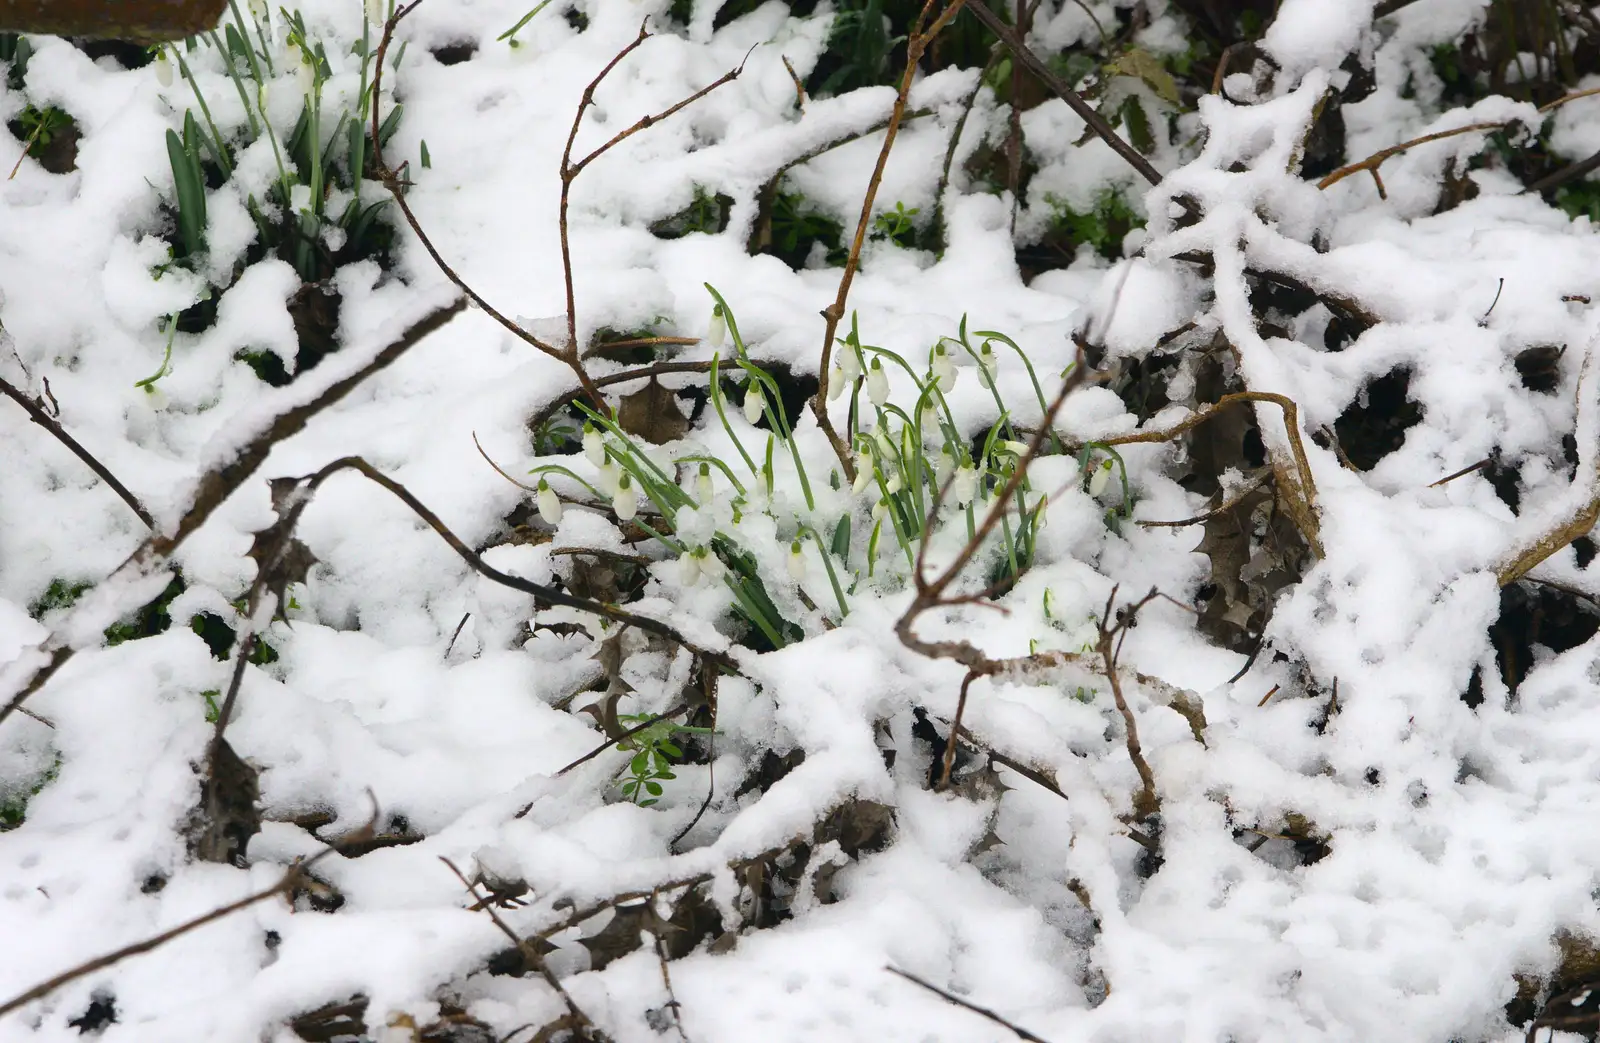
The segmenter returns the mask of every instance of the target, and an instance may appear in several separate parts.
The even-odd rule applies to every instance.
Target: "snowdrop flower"
[[[874,465],[872,456],[869,450],[864,449],[857,452],[855,465],[856,471],[856,476],[852,485],[852,495],[860,495],[873,479],[874,471]]]
[[[888,494],[892,495],[899,492],[903,487],[903,483],[899,474],[895,474],[888,479],[885,487]]]
[[[713,307],[705,340],[709,347],[715,350],[721,348],[725,341],[727,330],[727,321],[720,304]]]
[[[637,515],[637,494],[633,488],[630,474],[622,473],[617,481],[616,489],[613,499],[613,507],[619,522],[626,522],[631,520]]]
[[[939,389],[944,392],[948,392],[952,389],[956,379],[956,372],[952,360],[943,343],[935,346],[930,368],[930,372],[933,378],[937,380]]]
[[[297,44],[291,43],[288,48],[288,63],[294,67],[295,86],[298,92],[303,95],[308,95],[312,93],[315,83],[315,71],[310,56]]]
[[[615,461],[608,459],[599,469],[598,480],[598,487],[606,496],[616,496],[620,483],[622,473]]]
[[[955,468],[955,457],[947,443],[934,460],[934,471],[936,484],[942,488],[950,478]]]
[[[978,476],[976,469],[970,465],[964,464],[957,468],[953,477],[949,496],[958,507],[965,507],[972,503],[977,492]]]
[[[267,3],[263,0],[249,0],[248,7],[253,20],[258,23],[269,22],[270,14]]]
[[[939,433],[939,424],[938,413],[931,402],[925,405],[922,411],[920,421],[923,435],[935,434]]]
[[[1047,510],[1049,502],[1048,495],[1041,497],[1040,501],[1033,512],[1035,530],[1039,530],[1048,526],[1048,517]]]
[[[537,488],[537,506],[539,515],[544,522],[552,526],[558,525],[562,517],[563,509],[560,501],[545,479],[541,479]]]
[[[719,558],[704,547],[698,547],[694,552],[700,575],[713,584],[721,579],[725,571],[725,567]]]
[[[1110,457],[1094,467],[1094,472],[1089,479],[1088,492],[1091,497],[1098,497],[1108,485],[1113,467],[1113,461]]]
[[[584,454],[591,464],[597,467],[605,466],[607,456],[602,434],[590,423],[586,421],[583,428],[582,442]]]
[[[831,402],[839,398],[843,393],[849,381],[847,380],[841,367],[836,365],[831,368],[829,379],[829,386],[827,398]]]
[[[791,578],[797,582],[803,581],[806,576],[806,565],[800,541],[795,539],[792,543],[787,559],[787,571]]]
[[[680,582],[685,586],[691,587],[697,585],[701,573],[699,560],[696,556],[694,550],[686,550],[678,560]]]
[[[846,345],[839,359],[839,366],[846,382],[852,382],[861,376],[860,360],[854,349]]]
[[[869,398],[875,406],[881,406],[887,401],[889,394],[888,380],[880,359],[874,357],[867,378],[867,387]]]
[[[385,21],[385,13],[386,5],[385,0],[365,0],[365,13],[367,21],[375,25],[382,25]]]
[[[888,509],[888,504],[886,499],[879,499],[872,509],[872,517],[875,522],[881,521],[887,513]]]
[[[1047,587],[1044,592],[1043,599],[1043,612],[1046,619],[1053,619],[1055,614],[1055,596],[1052,589]]]
[[[703,504],[711,504],[714,499],[714,487],[708,463],[701,462],[695,485],[695,496]]]
[[[1028,444],[1020,441],[1012,440],[1006,440],[1001,443],[1001,448],[1019,458],[1025,456],[1028,452],[1029,448]]]
[[[986,340],[981,346],[979,354],[979,379],[985,388],[992,388],[998,365],[998,358],[993,350],[992,342]]]
[[[743,413],[745,418],[751,425],[755,425],[761,420],[764,409],[763,397],[758,383],[753,377],[747,388],[743,403]]]
[[[156,77],[159,85],[163,89],[171,87],[174,80],[172,63],[165,47],[159,47],[157,53],[154,64]]]

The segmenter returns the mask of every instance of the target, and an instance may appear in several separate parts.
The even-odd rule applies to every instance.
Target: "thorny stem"
[[[927,21],[937,0],[926,0],[908,37],[906,66],[885,132],[885,138],[863,199],[857,226],[834,300],[822,312],[825,323],[818,373],[819,387],[811,401],[812,413],[839,460],[846,480],[854,481],[855,467],[848,447],[830,421],[827,408],[832,350],[871,222],[873,205],[899,128],[906,118],[908,101],[920,59],[926,48],[964,6],[967,0],[953,0],[930,25]]]

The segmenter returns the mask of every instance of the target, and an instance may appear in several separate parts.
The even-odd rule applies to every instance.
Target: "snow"
[[[699,946],[669,966],[683,1031],[692,1040],[1008,1040],[1007,1030],[886,972],[897,966],[1050,1040],[1511,1041],[1516,976],[1550,976],[1562,937],[1598,938],[1600,638],[1560,652],[1536,647],[1514,695],[1496,667],[1497,568],[1595,495],[1598,404],[1595,230],[1477,170],[1478,197],[1435,214],[1441,175],[1483,148],[1484,134],[1457,135],[1384,162],[1385,200],[1365,173],[1320,190],[1294,169],[1308,127],[1350,53],[1370,59],[1379,88],[1346,108],[1349,161],[1407,139],[1484,120],[1539,126],[1532,106],[1499,98],[1451,109],[1424,75],[1427,47],[1465,32],[1483,5],[1422,0],[1373,25],[1371,1],[1284,0],[1262,46],[1280,68],[1256,102],[1206,95],[1153,157],[1165,180],[1146,186],[1058,100],[1022,116],[1036,179],[1020,201],[971,183],[963,159],[1003,133],[1010,111],[981,89],[942,201],[933,196],[975,69],[920,78],[873,210],[944,207],[943,255],[872,243],[850,297],[865,342],[901,354],[920,375],[934,340],[968,326],[1016,337],[1050,397],[1081,333],[1116,367],[1149,363],[1178,326],[1223,338],[1246,385],[1297,402],[1323,553],[1276,600],[1259,660],[1216,646],[1182,606],[1152,601],[1128,635],[1119,676],[1161,796],[1161,865],[1152,874],[1129,824],[1140,780],[1096,659],[976,679],[963,721],[976,740],[1060,789],[1001,766],[993,792],[932,792],[920,713],[946,732],[964,671],[905,649],[893,630],[914,595],[887,522],[879,576],[861,580],[843,620],[814,543],[800,585],[785,570],[790,541],[850,511],[859,563],[876,495],[854,498],[809,413],[796,426],[818,507],[808,510],[781,448],[772,515],[733,516],[728,483],[677,530],[691,544],[737,529],[777,606],[806,639],[760,654],[730,640],[728,587],[680,584],[676,557],[573,502],[548,541],[505,544],[506,518],[528,498],[482,462],[472,436],[514,478],[554,460],[593,480],[583,456],[535,459],[526,418],[572,388],[571,371],[470,308],[286,441],[174,556],[187,584],[165,633],[104,648],[104,627],[161,591],[169,574],[124,564],[149,535],[122,501],[10,402],[0,406],[0,695],[7,701],[56,641],[81,651],[0,727],[0,802],[26,801],[26,822],[0,835],[0,997],[275,883],[288,864],[377,819],[408,842],[324,858],[314,872],[345,901],[331,914],[275,898],[76,981],[0,1020],[0,1039],[67,1040],[95,994],[116,998],[106,1041],[292,1039],[288,1019],[362,994],[373,1036],[395,1014],[429,1022],[447,1000],[505,1035],[566,1013],[546,981],[485,970],[509,944],[441,860],[528,890],[498,915],[527,937],[624,892],[675,904],[693,879],[729,925],[752,906],[741,862],[804,839],[815,850],[782,921]],[[0,191],[5,380],[60,402],[60,421],[171,528],[201,478],[279,416],[335,383],[456,292],[407,230],[392,272],[366,260],[339,270],[341,350],[282,389],[263,384],[237,355],[269,351],[294,370],[296,271],[277,257],[244,262],[255,231],[243,200],[277,178],[272,151],[258,142],[209,198],[211,259],[201,275],[161,266],[172,179],[163,142],[193,96],[54,40],[37,41],[25,101],[64,107],[84,130],[76,172],[53,176],[28,160]],[[823,144],[855,139],[789,171],[787,183],[851,234],[894,95],[886,86],[799,103],[783,58],[804,78],[826,48],[833,6],[799,18],[772,2],[714,30],[715,3],[697,2],[689,26],[648,38],[597,91],[574,157],[746,63],[741,77],[599,158],[574,182],[569,220],[580,343],[601,327],[704,334],[714,285],[732,307],[753,360],[813,373],[839,270],[746,254],[762,184]],[[583,88],[666,2],[590,2],[581,33],[552,6],[505,44],[518,1],[431,2],[403,22],[410,53],[385,85],[407,108],[386,156],[412,159],[410,203],[442,256],[488,301],[554,344],[566,339],[557,166]],[[624,606],[737,663],[717,684],[717,735],[648,808],[618,797],[631,758],[582,707],[605,699],[595,620],[487,581],[387,491],[348,473],[320,488],[296,532],[319,561],[265,637],[279,659],[247,669],[227,741],[258,770],[264,823],[242,868],[194,861],[183,840],[213,732],[202,693],[226,691],[231,671],[187,624],[199,612],[238,625],[253,535],[275,520],[264,479],[305,474],[354,453],[403,484],[494,568],[538,584],[577,584],[575,550],[646,556],[642,593]],[[1105,523],[1121,492],[1084,492],[1075,460],[1049,458],[1034,473],[1051,499],[1032,568],[997,603],[928,611],[916,631],[1001,656],[1083,648],[1113,588],[1192,602],[1209,575],[1199,530]],[[605,928],[605,916],[555,933],[551,964],[579,1008],[613,1040],[650,1040],[668,998],[653,943],[595,970],[582,940]],[[1051,195],[1080,207],[1113,188],[1151,219],[1126,261],[1086,256],[1025,283],[1013,242],[1044,234]],[[1401,368],[1421,419],[1374,469],[1357,474],[1313,440],[1379,379]],[[1261,326],[1245,270],[1278,272],[1381,320],[1332,352],[1313,317],[1286,331]],[[622,636],[621,714],[663,714],[699,690],[687,654],[633,629]],[[1207,504],[1173,478],[1174,446],[1123,444],[1137,520],[1191,518]],[[1142,424],[1114,390],[1089,384],[1066,399],[1055,431],[1071,441],[1116,439]],[[359,6],[315,0],[304,9],[336,68],[328,99],[353,91]],[[1112,3],[1044,5],[1032,37],[1055,46],[1095,39]],[[698,188],[734,198],[727,230],[660,240],[648,227],[688,206]],[[950,403],[962,436],[985,435],[1000,411],[960,349]],[[171,371],[146,392],[169,341],[158,325],[236,267],[211,327],[173,336]],[[854,855],[816,824],[873,804],[894,809],[890,832]],[[1550,147],[1576,160],[1600,144],[1600,103],[1561,108]],[[714,452],[755,487],[712,409],[656,457]],[[190,54],[219,124],[238,129],[246,116],[218,58]],[[1533,346],[1563,346],[1555,395],[1523,388],[1512,360]],[[1019,425],[1039,422],[1033,386],[1005,348],[995,383]],[[1492,454],[1523,470],[1516,514],[1480,473],[1430,484]],[[1600,584],[1564,549],[1533,574],[1595,595]],[[1292,459],[1283,411],[1252,404],[1270,457]],[[1284,838],[1290,815],[1311,823],[1328,854],[1305,865]],[[74,608],[30,614],[54,580],[95,585]],[[1149,46],[1182,46],[1178,15],[1154,3]],[[759,791],[745,775],[796,750],[805,758]],[[284,76],[269,105],[281,135],[299,110]],[[1205,708],[1203,744],[1173,699],[1180,689]],[[426,49],[465,40],[477,53],[447,67]],[[755,456],[765,443],[730,403],[729,422]],[[1178,424],[1188,412],[1168,405],[1143,426]],[[905,372],[888,366],[896,402],[913,390]],[[1461,700],[1476,670],[1484,701]],[[1559,447],[1575,431],[1575,470]]]

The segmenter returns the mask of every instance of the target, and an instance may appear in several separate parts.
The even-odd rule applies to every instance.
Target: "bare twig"
[[[1117,662],[1122,642],[1138,611],[1159,594],[1154,588],[1140,600],[1124,608],[1115,625],[1108,623],[1113,617],[1117,589],[1113,586],[1103,617],[1100,621],[1097,649],[1102,659],[1115,704],[1124,721],[1126,734],[1125,741],[1130,758],[1141,781],[1141,789],[1133,801],[1136,817],[1143,822],[1160,811],[1160,802],[1151,768],[1143,755],[1135,718],[1123,695],[1117,669]]]
[[[1078,93],[1056,75],[1027,45],[1022,36],[991,10],[983,0],[972,0],[965,7],[1010,50],[1017,62],[1037,77],[1059,97],[1109,146],[1151,185],[1157,185],[1162,179],[1161,175],[1141,153],[1119,135],[1113,127]]]
[[[849,448],[831,423],[827,407],[833,344],[860,261],[860,257],[872,219],[872,210],[889,156],[906,115],[909,96],[921,57],[928,46],[965,4],[967,0],[952,0],[930,25],[928,20],[938,0],[926,0],[908,35],[906,65],[885,132],[884,141],[864,195],[857,226],[834,299],[822,312],[825,323],[818,371],[819,387],[811,402],[812,412],[839,461],[847,481],[855,478],[855,467]]]
[[[689,703],[681,703],[673,708],[660,714],[653,715],[641,723],[602,743],[558,770],[553,777],[560,777],[632,737],[662,721],[675,718],[690,708]]]
[[[1023,1040],[1033,1043],[1048,1043],[1050,1042],[1013,1023],[993,1011],[975,1004],[951,993],[917,976],[893,966],[886,966],[886,970],[907,980],[957,1006],[981,1016],[1007,1029]]]
[[[1458,470],[1429,484],[1429,488],[1438,487],[1475,472],[1487,466],[1492,462],[1492,458],[1485,458]]]
[[[292,891],[312,865],[347,845],[364,842],[372,835],[377,819],[376,808],[372,819],[361,829],[307,860],[294,863],[275,884],[229,904],[219,907],[151,937],[90,960],[41,983],[0,1005],[1,1017],[74,981],[112,966],[127,958],[149,952],[181,936],[274,896]]]
[[[0,377],[0,392],[13,400],[26,411],[33,422],[44,428],[84,463],[122,499],[139,519],[151,530],[157,528],[154,519],[138,499],[92,454],[67,432],[59,422],[51,416],[40,401],[31,398],[6,380]]]
[[[310,400],[285,410],[239,450],[233,461],[203,476],[197,484],[190,506],[170,535],[154,533],[112,575],[112,579],[134,580],[161,572],[177,548],[202,525],[219,506],[257,471],[275,444],[301,431],[314,416],[342,399],[369,376],[382,370],[427,336],[455,317],[465,307],[465,300],[459,299],[419,319],[353,374],[326,387]],[[1,723],[45,684],[77,652],[65,636],[72,628],[77,612],[72,613],[38,650],[47,657],[16,681],[17,692],[0,710]]]
[[[1272,480],[1272,473],[1269,469],[1247,484],[1231,498],[1217,506],[1193,517],[1174,521],[1138,520],[1134,523],[1146,528],[1163,527],[1175,528],[1204,523],[1235,508],[1257,490]]]

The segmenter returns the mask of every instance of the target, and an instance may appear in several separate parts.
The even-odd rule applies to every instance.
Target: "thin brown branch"
[[[1269,392],[1244,391],[1225,395],[1215,403],[1194,413],[1168,428],[1106,437],[1096,441],[1109,446],[1139,443],[1156,443],[1170,441],[1212,418],[1223,410],[1244,402],[1265,402],[1278,406],[1283,413],[1286,430],[1298,476],[1298,496],[1292,494],[1286,497],[1291,517],[1317,557],[1324,557],[1316,517],[1316,488],[1299,430],[1297,405],[1289,397]],[[1294,484],[1294,476],[1278,473],[1280,491]]]
[[[1067,104],[1087,125],[1090,129],[1127,162],[1151,185],[1159,184],[1162,177],[1146,158],[1118,134],[1114,128],[1077,92],[1057,76],[1042,59],[1028,47],[1024,39],[981,0],[972,0],[965,7],[1010,50],[1017,62],[1033,74]]]
[[[1324,190],[1354,174],[1368,170],[1376,179],[1378,167],[1387,159],[1421,145],[1469,133],[1488,131],[1504,130],[1512,124],[1501,122],[1482,122],[1424,135],[1381,150],[1358,162],[1347,165],[1328,174],[1317,183],[1317,187]],[[1380,179],[1378,183],[1380,197],[1387,198]]]
[[[32,399],[6,380],[0,377],[0,392],[13,400],[26,411],[33,422],[44,428],[85,464],[121,498],[146,527],[153,530],[157,527],[154,519],[138,499],[116,477],[112,472],[74,438],[49,413],[38,400]]]
[[[957,1006],[976,1014],[1009,1030],[1021,1039],[1030,1043],[1048,1043],[1050,1042],[1013,1023],[991,1010],[980,1006],[953,994],[921,978],[893,966],[886,966],[886,970],[901,977]]]
[[[827,407],[833,345],[860,262],[860,257],[873,217],[872,211],[890,153],[906,115],[909,97],[921,57],[928,46],[965,4],[967,0],[952,0],[930,25],[928,19],[938,0],[926,0],[908,36],[906,65],[885,131],[885,137],[863,198],[857,225],[834,299],[822,312],[825,323],[818,371],[819,387],[810,404],[819,428],[827,438],[839,461],[846,481],[853,481],[855,474],[854,462],[848,447],[831,422]]]
[[[1438,487],[1482,469],[1492,463],[1492,458],[1485,458],[1480,460],[1429,484],[1429,488]]]
[[[1100,622],[1097,649],[1102,659],[1115,704],[1124,722],[1126,748],[1141,782],[1140,792],[1135,795],[1133,803],[1136,816],[1141,822],[1160,812],[1160,802],[1151,768],[1143,755],[1135,717],[1122,692],[1117,667],[1122,640],[1138,610],[1158,595],[1154,588],[1139,601],[1123,609],[1123,615],[1113,627],[1108,623],[1112,619],[1117,590],[1113,586],[1103,617]]]
[[[1145,528],[1166,527],[1178,528],[1206,522],[1235,508],[1257,490],[1272,480],[1272,472],[1268,470],[1250,482],[1233,497],[1197,516],[1174,521],[1138,520],[1134,523]]]
[[[945,747],[941,772],[937,788],[941,790],[948,787],[953,769],[959,736],[962,730],[962,722],[971,684],[980,675],[970,668],[961,685],[955,714],[952,720],[951,732]]]
[[[553,777],[560,777],[632,737],[662,721],[674,718],[690,709],[690,703],[684,702],[660,714],[653,715],[643,722],[618,734],[615,738],[608,737],[606,741],[595,747],[558,770]]]
[[[375,812],[373,819],[360,830],[307,860],[294,863],[275,884],[229,904],[219,907],[151,937],[88,961],[42,982],[0,1005],[1,1017],[74,981],[103,970],[124,960],[156,949],[168,942],[269,898],[293,890],[309,868],[344,845],[365,842],[372,835],[377,817]]]
[[[341,400],[367,378],[385,368],[427,336],[455,317],[465,306],[465,300],[459,299],[420,318],[358,371],[324,389],[310,401],[287,409],[240,449],[232,462],[204,475],[197,484],[189,507],[171,535],[153,534],[109,578],[130,580],[159,574],[178,547],[203,524],[216,509],[257,471],[275,444],[301,431],[315,415]],[[37,692],[76,652],[63,635],[72,629],[72,615],[37,650],[48,656],[17,682],[17,692],[0,711],[0,723],[20,708],[23,702]]]

